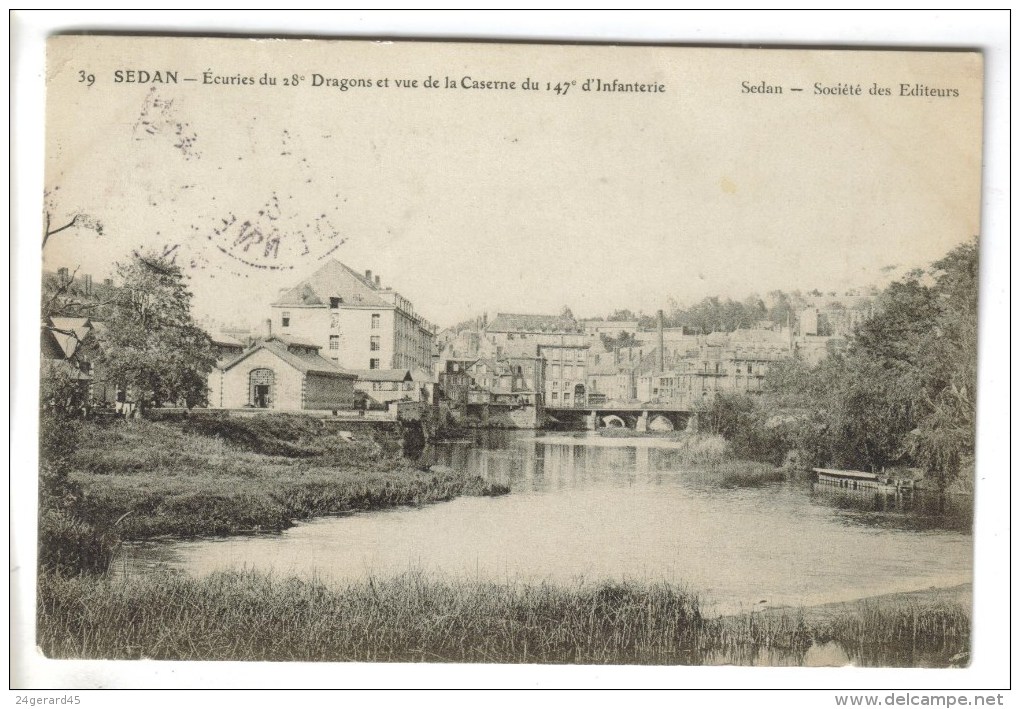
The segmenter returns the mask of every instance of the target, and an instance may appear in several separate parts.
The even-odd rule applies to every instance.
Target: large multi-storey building
[[[431,373],[436,327],[415,312],[413,305],[392,288],[382,286],[380,277],[367,270],[362,275],[336,260],[330,260],[316,272],[293,287],[282,291],[272,306],[272,325],[275,332],[316,344],[325,358],[347,369],[419,369]]]
[[[584,406],[587,402],[587,384],[588,352],[591,347],[587,344],[553,344],[538,346],[539,358],[544,362],[545,403],[546,407],[573,407]]]
[[[529,314],[514,314],[500,313],[483,327],[486,340],[497,348],[496,356],[527,354],[533,354],[536,345],[586,345],[590,342],[582,325],[568,313],[556,316]]]
[[[763,347],[744,348],[734,347],[703,346],[696,356],[684,358],[683,362],[667,371],[656,372],[642,377],[639,386],[639,395],[644,394],[642,398],[656,402],[684,405],[696,409],[705,407],[720,393],[734,393],[757,394],[763,392],[765,376],[770,366],[775,362],[790,357],[790,351]]]

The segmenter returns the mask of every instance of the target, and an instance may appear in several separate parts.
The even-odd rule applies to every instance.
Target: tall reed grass
[[[697,595],[672,584],[609,583],[566,585],[450,580],[412,572],[394,578],[369,580],[335,588],[318,581],[281,579],[252,571],[221,573],[199,580],[180,575],[115,578],[40,576],[37,643],[49,657],[120,659],[439,662],[626,664],[756,664],[765,657],[799,663],[814,642],[838,642],[857,665],[949,665],[953,656],[968,650],[970,622],[966,611],[950,604],[851,608],[832,619],[806,622],[800,613],[761,613],[725,618],[705,618]]]

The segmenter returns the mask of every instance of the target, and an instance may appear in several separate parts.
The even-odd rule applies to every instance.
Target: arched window
[[[275,394],[274,387],[274,382],[275,378],[273,370],[266,368],[252,369],[249,376],[249,404],[256,408],[272,408],[274,403]]]

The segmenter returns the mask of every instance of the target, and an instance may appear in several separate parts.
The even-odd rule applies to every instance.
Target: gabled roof
[[[85,328],[69,329],[67,330],[43,326],[42,331],[42,351],[44,356],[50,359],[70,359],[76,354],[79,347],[88,335],[91,329]]]
[[[244,344],[235,338],[232,337],[221,332],[214,332],[212,333],[207,333],[210,340],[214,345],[233,347],[239,347],[243,348]]]
[[[87,317],[77,317],[51,316],[49,319],[51,325],[56,328],[63,330],[73,330],[81,328],[88,329],[92,327],[92,321]]]
[[[314,343],[314,342],[289,335],[275,335],[268,339],[278,340],[287,345],[291,345],[297,347],[314,349],[317,351],[322,349],[321,345]]]
[[[500,313],[485,328],[487,332],[499,332],[514,333],[518,332],[535,333],[545,332],[556,333],[579,333],[583,331],[582,327],[573,317],[561,315],[520,314]]]
[[[433,375],[425,370],[417,367],[414,367],[410,370],[413,381],[420,382],[433,382]]]
[[[350,305],[376,307],[392,307],[391,303],[379,296],[377,287],[366,278],[338,261],[331,259],[312,275],[291,288],[282,290],[273,305],[278,306],[327,306],[331,297],[339,297],[344,305]]]
[[[44,326],[41,330],[41,354],[43,358],[51,360],[63,360],[68,357],[61,343],[52,329]]]
[[[399,382],[413,381],[412,373],[406,369],[357,369],[355,370],[348,370],[350,373],[355,374],[360,381]]]
[[[484,366],[488,372],[496,374],[502,373],[504,371],[505,367],[498,362],[490,358],[479,358],[467,368],[473,370],[480,365]]]
[[[227,371],[260,350],[267,350],[302,373],[312,373],[354,379],[355,375],[340,368],[317,353],[308,352],[305,345],[296,345],[292,347],[281,338],[275,336],[257,342],[250,348],[236,358],[223,365],[220,369]]]
[[[313,305],[324,306],[325,302],[308,283],[302,283],[295,287],[281,291],[281,292],[274,305]]]

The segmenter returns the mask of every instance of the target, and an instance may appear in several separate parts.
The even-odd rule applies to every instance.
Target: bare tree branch
[[[42,248],[44,248],[51,237],[61,232],[73,227],[80,227],[94,231],[98,235],[102,236],[104,232],[104,226],[101,221],[94,217],[83,212],[76,213],[69,222],[56,228],[50,228],[51,220],[50,212],[46,211],[44,215],[44,231],[42,243]]]

